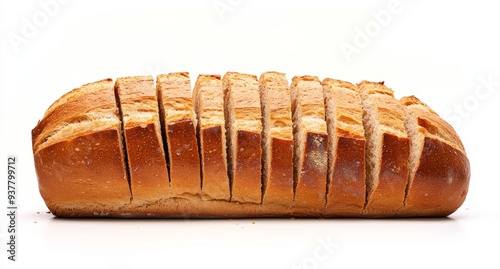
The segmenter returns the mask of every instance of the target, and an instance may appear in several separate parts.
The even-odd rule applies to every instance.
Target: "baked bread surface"
[[[69,92],[53,103],[32,131],[33,155],[40,193],[50,211],[58,217],[93,217],[231,218],[238,217],[424,217],[449,216],[462,205],[467,195],[470,177],[470,165],[463,145],[455,130],[434,111],[413,95],[396,100],[392,90],[380,82],[363,81],[357,84],[330,78],[320,81],[316,76],[296,76],[288,83],[285,74],[268,71],[259,77],[249,74],[229,72],[224,75],[199,75],[192,89],[188,72],[159,75],[156,79],[146,76],[107,79],[87,84]]]

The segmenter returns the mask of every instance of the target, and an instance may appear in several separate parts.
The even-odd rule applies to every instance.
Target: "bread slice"
[[[262,200],[263,204],[274,203],[291,206],[293,201],[293,131],[291,115],[291,96],[285,74],[276,72],[267,72],[260,75],[259,84],[263,127],[262,138],[262,172],[263,196]]]
[[[159,119],[157,97],[154,85],[154,79],[150,76],[137,76],[135,77],[126,77],[118,78],[115,85],[115,90],[119,103],[119,107],[123,122],[123,131],[125,142],[132,195],[135,203],[151,203],[163,198],[168,197],[169,184],[169,180],[161,132],[161,127]]]
[[[323,90],[320,82],[318,78],[313,76],[297,76],[292,79],[291,85],[294,141],[294,206],[297,210],[298,214],[318,214],[323,210],[326,200],[326,194],[328,159],[328,137],[325,116]]]
[[[80,215],[85,212],[91,215],[105,215],[111,211],[115,211],[130,203],[131,196],[125,164],[121,132],[121,124],[113,90],[113,82],[110,78],[84,85],[64,95],[49,108],[44,117],[32,131],[34,160],[40,192],[47,206],[52,213],[59,216],[65,216]]]
[[[409,179],[402,216],[447,216],[460,207],[464,201],[468,190],[470,175],[470,165],[463,145],[453,128],[435,112],[414,96],[404,97],[399,101],[406,107],[406,126],[411,140]]]
[[[197,120],[197,129],[202,172],[202,196],[208,200],[230,200],[230,193],[226,154],[225,124],[224,113],[224,99],[220,75],[199,75],[195,84],[193,95]]]
[[[200,162],[196,132],[196,120],[194,110],[189,73],[185,72],[158,75],[157,80],[157,88],[165,137],[167,142],[170,170],[170,182],[171,186],[170,191],[172,196],[182,196],[186,194],[192,195],[201,193]]]
[[[366,191],[365,184],[365,143],[366,145],[363,123],[363,112],[359,90],[357,86],[345,81],[326,78],[322,82],[325,99],[329,140],[328,151],[328,174],[327,201],[325,209],[323,213],[324,216],[356,216],[362,213],[365,202]]]
[[[261,134],[262,130],[259,88],[256,76],[252,75],[233,72],[227,72],[223,78],[223,86],[225,105],[226,132],[228,165],[231,190],[231,200],[236,202],[257,203],[261,203]]]
[[[409,148],[410,150],[409,139],[405,127],[405,116],[404,107],[399,101],[394,98],[393,91],[385,86],[383,82],[374,82],[362,81],[358,85],[361,91],[364,113],[363,118],[363,122],[365,129],[367,145],[366,155],[367,169],[367,201],[364,214],[368,216],[372,216],[387,215],[388,211],[394,214],[403,208],[406,187],[408,180]]]

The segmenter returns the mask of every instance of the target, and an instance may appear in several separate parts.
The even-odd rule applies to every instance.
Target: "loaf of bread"
[[[190,75],[186,72],[160,75],[156,78],[144,76],[107,79],[87,84],[69,92],[52,104],[32,131],[34,161],[40,193],[50,211],[60,217],[230,218],[253,217],[375,217],[379,218],[449,216],[462,205],[467,195],[470,176],[470,165],[463,145],[454,129],[429,107],[414,96],[395,99],[393,91],[381,82],[363,81],[357,84],[330,78],[320,79],[314,76],[295,76],[289,83],[284,73],[266,72],[260,76],[231,72],[224,75],[199,75],[192,90]]]

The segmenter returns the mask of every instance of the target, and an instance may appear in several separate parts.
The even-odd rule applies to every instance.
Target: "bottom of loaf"
[[[357,218],[390,218],[413,217],[446,217],[454,211],[437,210],[435,207],[433,210],[407,210],[371,212],[356,208],[351,205],[337,205],[339,210],[321,210],[276,204],[269,203],[265,204],[231,202],[223,200],[206,200],[199,196],[181,197],[164,199],[153,202],[143,201],[133,201],[129,204],[117,205],[110,205],[80,202],[72,204],[50,203],[46,203],[52,214],[58,217],[86,217],[131,218],[181,218],[185,219],[210,218],[286,218],[340,218],[344,217]]]

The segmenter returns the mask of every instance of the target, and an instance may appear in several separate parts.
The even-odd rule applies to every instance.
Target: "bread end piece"
[[[87,84],[66,94],[53,104],[44,117],[32,131],[34,161],[40,193],[50,211],[57,216],[79,216],[85,212],[95,215],[104,215],[130,204],[131,196],[124,157],[121,129],[121,124],[113,90],[113,82],[111,78]]]
[[[406,192],[405,205],[400,215],[405,216],[446,216],[456,211],[463,203],[467,195],[470,177],[470,165],[464,148],[455,130],[436,113],[414,96],[400,98],[401,103],[407,108],[406,126],[409,131],[411,142],[411,154],[410,161],[409,182]]]

